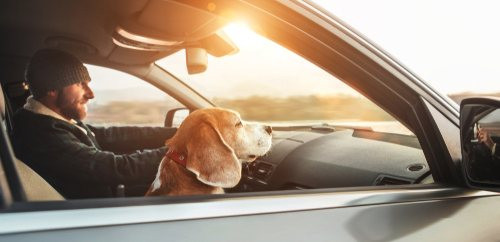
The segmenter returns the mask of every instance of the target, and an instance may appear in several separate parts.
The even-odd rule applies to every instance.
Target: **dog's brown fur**
[[[165,162],[161,166],[160,178],[162,181],[161,185],[159,189],[153,190],[153,185],[151,186],[146,195],[148,196],[167,195],[179,195],[202,194],[212,194],[223,193],[222,188],[215,188],[198,181],[195,174],[173,161],[169,159],[165,159]]]
[[[216,108],[198,110],[189,115],[181,125],[175,135],[166,142],[168,149],[187,156],[185,167],[166,157],[161,161],[157,176],[145,196],[168,195],[215,194],[224,192],[222,188],[235,187],[241,178],[241,162],[251,162],[258,156],[264,155],[269,149],[271,144],[271,127],[254,124],[243,124],[238,114],[229,110]]]

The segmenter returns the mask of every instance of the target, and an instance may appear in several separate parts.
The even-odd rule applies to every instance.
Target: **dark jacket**
[[[127,187],[142,186],[146,188],[153,181],[160,162],[166,151],[164,141],[174,135],[176,128],[132,127],[119,127],[99,128],[79,123],[79,125],[88,131],[92,131],[95,136],[90,133],[86,134],[75,125],[46,115],[37,114],[22,108],[14,116],[14,129],[12,135],[14,149],[17,157],[28,165],[45,179],[66,198],[79,198],[108,197],[113,196],[114,190],[118,184],[123,184]]]

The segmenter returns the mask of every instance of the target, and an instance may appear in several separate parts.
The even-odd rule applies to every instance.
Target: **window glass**
[[[244,119],[269,123],[276,125],[316,125],[321,124],[344,125],[370,127],[379,131],[412,135],[412,133],[387,113],[344,83],[322,69],[298,55],[257,34],[241,23],[234,23],[227,26],[224,30],[238,46],[239,52],[230,56],[218,58],[209,56],[207,70],[201,74],[189,75],[185,65],[185,51],[180,51],[157,62],[157,64],[179,77],[207,97],[218,106],[237,110]]]
[[[130,125],[145,126],[163,126],[165,117],[167,111],[176,108],[184,107],[183,105],[154,86],[136,77],[126,73],[111,69],[90,65],[86,65],[89,71],[91,78],[90,86],[94,92],[94,98],[88,103],[88,114],[85,121],[90,124],[109,126],[126,126]]]

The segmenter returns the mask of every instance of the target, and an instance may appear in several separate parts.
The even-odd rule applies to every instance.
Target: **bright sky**
[[[438,90],[446,94],[464,92],[468,91],[486,93],[500,92],[500,32],[497,26],[500,22],[500,14],[496,14],[500,8],[500,1],[455,1],[409,0],[405,1],[395,0],[314,0],[381,47],[407,67]],[[203,89],[222,90],[226,93],[235,93],[253,89],[275,93],[281,91],[268,84],[273,80],[279,80],[284,72],[277,69],[270,69],[262,71],[252,71],[253,61],[247,58],[247,63],[238,69],[231,67],[229,63],[236,63],[231,55],[217,60],[222,62],[223,69],[217,70],[213,58],[209,59],[208,74],[195,75],[182,75],[181,78],[191,79],[201,92],[206,93]],[[314,88],[318,90],[345,89],[342,85],[331,86],[331,77],[311,69],[309,73],[302,71],[296,74],[311,77],[311,73],[315,73],[314,79],[319,80],[315,86],[311,86],[309,82],[298,82],[291,94]],[[241,82],[232,86],[227,80],[216,83],[201,80],[205,75],[218,80],[214,72],[219,72],[220,77],[231,78],[227,73],[239,73],[241,77],[262,82],[242,82],[251,86],[241,86]],[[94,79],[93,88],[106,89],[110,87],[106,73],[98,68],[90,67]],[[172,69],[185,70],[185,66],[183,52],[179,52],[176,57],[167,62]],[[120,76],[122,87],[132,87],[139,83],[135,80],[129,80],[126,75]],[[243,44],[260,43],[254,39]],[[260,62],[276,62],[276,60],[265,59]],[[237,44],[246,38],[234,39]],[[265,75],[265,79],[258,75]],[[300,67],[292,69],[304,69]]]
[[[204,95],[210,98],[216,97],[229,98],[242,98],[256,95],[261,96],[282,97],[312,95],[330,95],[339,94],[358,95],[351,88],[330,74],[302,57],[283,47],[259,35],[252,30],[243,22],[236,22],[225,26],[224,31],[239,48],[238,53],[218,58],[208,55],[208,66],[205,72],[192,75],[188,74],[185,64],[185,52],[181,51],[156,62],[161,66],[180,78]]]
[[[354,28],[381,47],[424,80],[445,94],[470,91],[487,93],[500,92],[500,13],[500,1],[492,0],[477,0],[473,1],[451,0],[376,0],[313,0]]]

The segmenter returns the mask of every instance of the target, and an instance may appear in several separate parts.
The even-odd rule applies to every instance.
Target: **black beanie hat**
[[[36,52],[31,59],[26,70],[25,77],[31,92],[35,97],[43,97],[48,91],[57,90],[72,84],[91,79],[86,68],[81,61],[74,56],[66,52],[55,49],[43,49]]]

